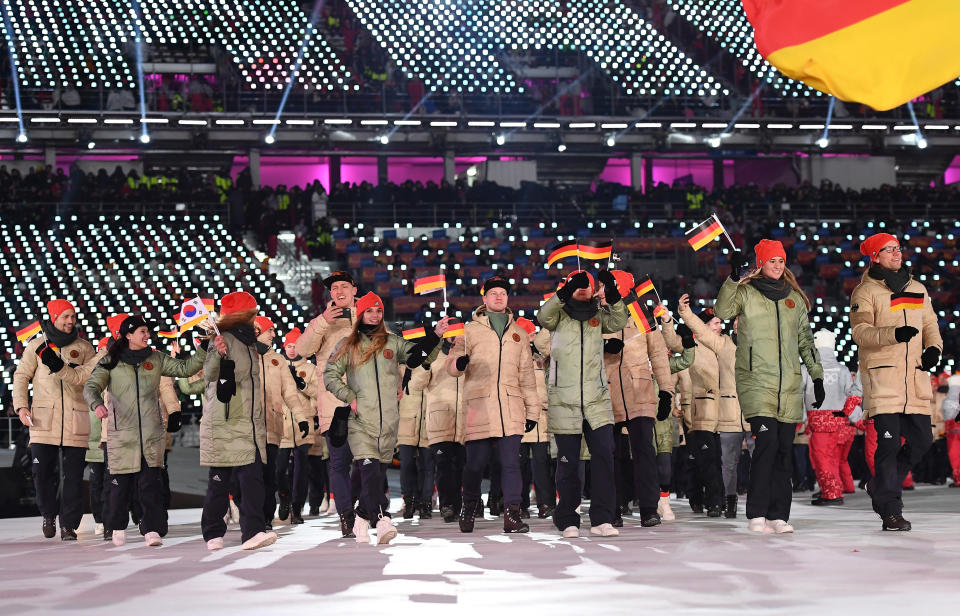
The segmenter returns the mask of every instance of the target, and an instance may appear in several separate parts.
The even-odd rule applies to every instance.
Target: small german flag
[[[897,294],[893,294],[890,303],[890,311],[893,312],[902,310],[917,309],[922,309],[924,301],[924,293],[918,293],[904,292]]]
[[[555,245],[547,258],[547,265],[549,266],[561,259],[569,257],[574,257],[578,256],[578,247],[577,240],[568,240]]]
[[[159,331],[158,334],[160,337],[170,339],[178,338],[180,333],[176,330],[172,331]]]
[[[52,343],[48,342],[47,346],[55,352],[59,352],[60,351],[60,347]]]
[[[666,314],[666,310],[658,303],[657,306],[654,307],[653,312],[654,316],[658,318],[661,317]]]
[[[21,329],[16,332],[17,339],[20,343],[32,337],[41,331],[41,325],[39,321],[34,321],[34,322]]]
[[[402,331],[402,337],[406,340],[411,340],[423,337],[425,337],[425,328],[421,326],[422,327],[418,327],[407,329]]]
[[[628,310],[639,330],[643,333],[647,333],[653,330],[651,323],[652,319],[648,318],[644,308],[640,304],[637,300],[627,305]]]
[[[462,335],[465,333],[464,324],[463,322],[451,319],[448,330],[443,334],[442,338],[450,338]]]
[[[655,290],[651,279],[647,276],[635,289],[635,292],[638,297],[642,297],[643,295],[647,293]]]
[[[208,311],[212,312],[214,311],[215,303],[213,299],[206,298],[202,298],[201,300],[203,304]]]
[[[699,224],[691,230],[687,232],[687,240],[694,250],[698,251],[724,232],[722,224],[715,218],[711,218]]]
[[[445,286],[445,277],[442,273],[438,275],[425,277],[416,279],[414,285],[414,294],[427,294],[438,290],[442,290]]]
[[[612,241],[589,241],[580,242],[578,246],[578,253],[581,258],[591,260],[609,260],[612,253]]]

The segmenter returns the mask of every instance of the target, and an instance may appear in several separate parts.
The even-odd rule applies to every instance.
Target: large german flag
[[[891,298],[890,307],[890,312],[913,309],[922,309],[924,301],[924,293],[919,293],[904,292],[897,294],[893,294]]]
[[[547,265],[549,266],[561,259],[569,257],[574,257],[578,256],[577,240],[569,240],[556,244],[553,248],[547,258]]]
[[[578,243],[578,251],[580,258],[591,260],[609,260],[612,253],[612,241],[595,241],[589,240]]]
[[[957,45],[957,33],[960,26],[960,3],[956,0],[742,0],[746,14],[754,29],[754,41],[760,54],[789,77],[843,100],[864,103],[877,110],[886,110],[899,106],[960,76],[960,52]]]
[[[711,217],[687,232],[687,241],[693,247],[694,251],[698,251],[707,245],[717,237],[723,233],[724,229],[721,223],[713,217]]]
[[[653,320],[647,313],[644,307],[638,302],[638,301],[634,301],[627,305],[628,311],[636,324],[638,329],[643,333],[647,333],[653,330]]]

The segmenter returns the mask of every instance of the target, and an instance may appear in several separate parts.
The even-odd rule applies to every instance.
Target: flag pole
[[[210,316],[208,310],[208,315],[207,319],[211,325],[217,336],[220,336],[221,334],[214,319]],[[205,310],[205,306],[203,303],[203,299],[196,295],[195,299],[197,299],[204,308]],[[178,328],[179,330],[179,323]]]
[[[578,262],[577,269],[580,270],[581,268],[580,262],[579,245],[579,241],[577,237],[576,250],[577,248],[577,264]]]
[[[715,213],[711,215],[720,226],[724,235],[728,241],[730,245],[733,250],[739,252],[739,249],[735,246],[725,228],[718,218]]]
[[[443,313],[443,317],[447,316],[448,307],[447,302],[447,294],[445,276],[445,264],[440,265],[441,274],[444,278],[443,295],[443,306],[444,304]]]
[[[614,237],[611,237],[611,251],[610,256],[608,260],[608,266],[607,268],[609,271],[613,262],[613,256]]]

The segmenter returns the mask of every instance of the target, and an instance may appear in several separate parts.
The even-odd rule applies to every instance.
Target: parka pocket
[[[505,385],[504,388],[506,392],[511,421],[524,422],[526,415],[522,394],[521,387]]]
[[[920,369],[915,369],[915,380],[914,384],[917,397],[922,400],[933,400],[934,397],[929,373]]]
[[[53,415],[55,410],[53,407],[46,405],[38,405],[34,404],[30,409],[31,415],[31,419],[33,423],[33,427],[38,430],[52,430],[52,425]]]
[[[79,437],[84,437],[89,436],[91,424],[90,423],[90,414],[87,409],[75,408],[72,413],[73,429],[74,434]]]

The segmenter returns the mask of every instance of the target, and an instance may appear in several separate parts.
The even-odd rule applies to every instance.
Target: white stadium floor
[[[639,518],[628,518],[619,538],[562,540],[549,521],[532,519],[530,534],[507,536],[500,533],[500,520],[478,521],[476,533],[467,536],[438,518],[397,522],[401,533],[389,546],[377,547],[341,540],[335,515],[315,517],[296,529],[278,524],[279,542],[253,553],[239,550],[239,529],[231,524],[224,551],[208,553],[199,532],[200,510],[172,510],[170,532],[161,548],[147,548],[131,526],[126,546],[118,548],[93,535],[92,519],[86,515],[78,544],[42,539],[39,518],[0,519],[0,605],[4,614],[57,613],[86,614],[224,613],[371,614],[498,614],[522,612],[544,614],[935,614],[955,610],[960,556],[960,489],[924,486],[904,495],[912,533],[883,533],[863,491],[848,498],[845,508],[810,507],[808,494],[797,494],[792,521],[798,531],[792,535],[757,535],[747,532],[742,499],[739,519],[709,519],[691,513],[684,500],[674,504],[679,519],[650,530],[639,527]]]

